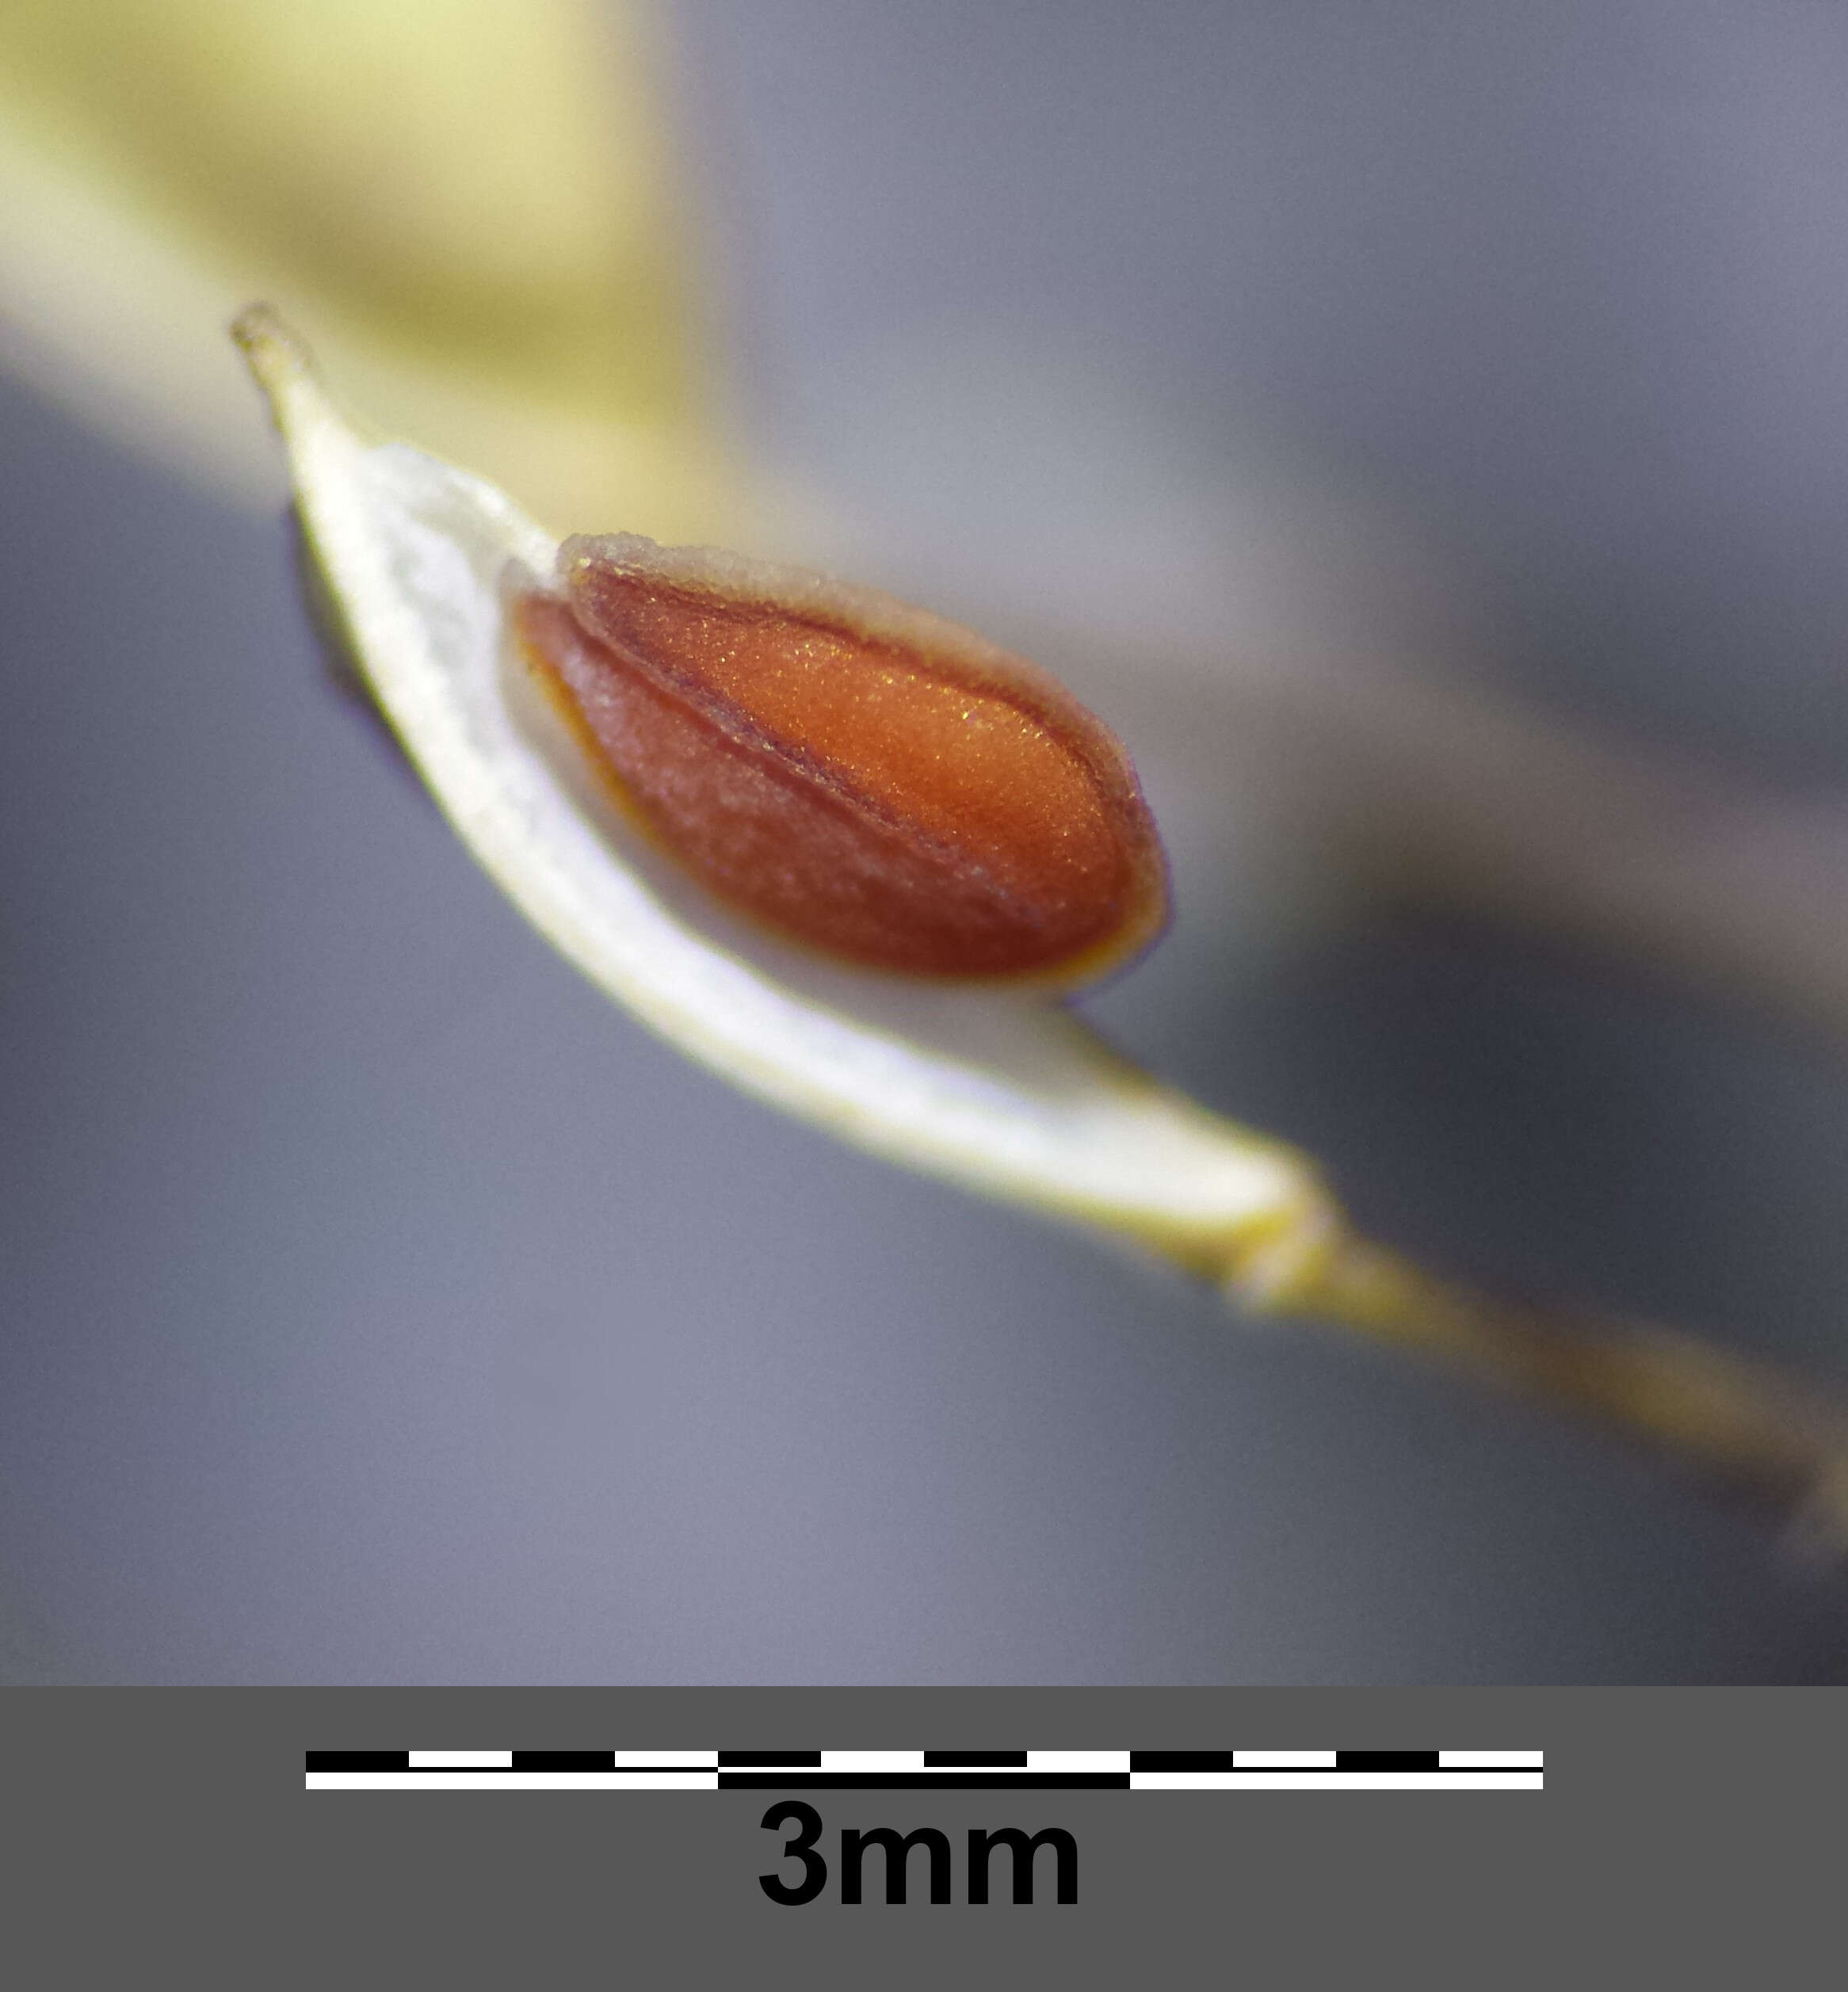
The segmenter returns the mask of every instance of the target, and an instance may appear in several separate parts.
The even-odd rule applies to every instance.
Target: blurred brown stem
[[[1690,1334],[1649,1324],[1504,1299],[1434,1276],[1394,1252],[1354,1236],[1327,1219],[1313,1248],[1295,1255],[1286,1278],[1269,1280],[1254,1296],[1242,1280],[1238,1290],[1270,1311],[1324,1319],[1410,1349],[1519,1394],[1594,1417],[1660,1452],[1788,1512],[1799,1532],[1837,1551],[1848,1547],[1848,1414],[1772,1369],[1723,1351]]]

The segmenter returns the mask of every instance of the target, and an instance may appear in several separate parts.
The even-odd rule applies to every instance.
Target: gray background
[[[1781,1558],[1769,1528],[1600,1436],[1308,1331],[1243,1329],[1206,1296],[1048,1227],[865,1162],[728,1093],[616,1015],[527,933],[319,676],[277,523],[235,516],[0,389],[0,1662],[11,1679],[94,1682],[1842,1681],[1848,1591]],[[869,540],[945,563],[1058,452],[1060,400],[1007,394],[1021,350],[1170,404],[1208,464],[1256,436],[1411,517],[1470,571],[1505,680],[1553,707],[1792,784],[1838,783],[1848,759],[1848,363],[1843,361],[1848,21],[1819,6],[880,6],[694,0],[678,9],[685,88],[739,338],[739,414],[766,449],[861,508]],[[1098,1007],[1132,1048],[1218,1105],[1313,1147],[1375,1230],[1487,1275],[1663,1315],[1840,1380],[1848,1085],[1827,1048],[1537,944],[1388,917],[1335,936],[1189,923]],[[1046,486],[1077,532],[1126,502],[1121,457],[1099,448]]]

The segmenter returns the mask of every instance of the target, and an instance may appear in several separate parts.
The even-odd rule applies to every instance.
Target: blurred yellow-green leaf
[[[624,524],[665,535],[722,532],[734,517],[735,481],[706,429],[707,363],[666,129],[659,62],[639,10],[564,0],[340,0],[304,10],[262,0],[20,0],[0,13],[0,317],[11,354],[74,406],[246,492],[274,492],[274,469],[251,445],[243,387],[221,334],[224,321],[251,294],[278,294],[385,422],[477,467],[567,525]]]

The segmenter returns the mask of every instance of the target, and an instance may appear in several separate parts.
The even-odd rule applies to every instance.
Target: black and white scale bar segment
[[[311,1751],[306,1754],[308,1790],[575,1790],[1107,1789],[1151,1791],[1401,1790],[1541,1790],[1544,1753],[1536,1751],[1229,1750],[1167,1751]]]

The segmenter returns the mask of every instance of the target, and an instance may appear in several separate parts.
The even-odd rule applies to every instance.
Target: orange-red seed
[[[773,590],[658,568],[635,556],[647,543],[575,540],[565,549],[562,593],[528,592],[514,609],[522,650],[632,818],[717,895],[783,935],[860,965],[942,978],[1018,978],[1068,984],[1103,971],[1151,939],[1166,916],[1166,876],[1159,838],[1124,751],[1102,724],[1044,674],[928,618],[855,613],[865,598],[781,600]]]

